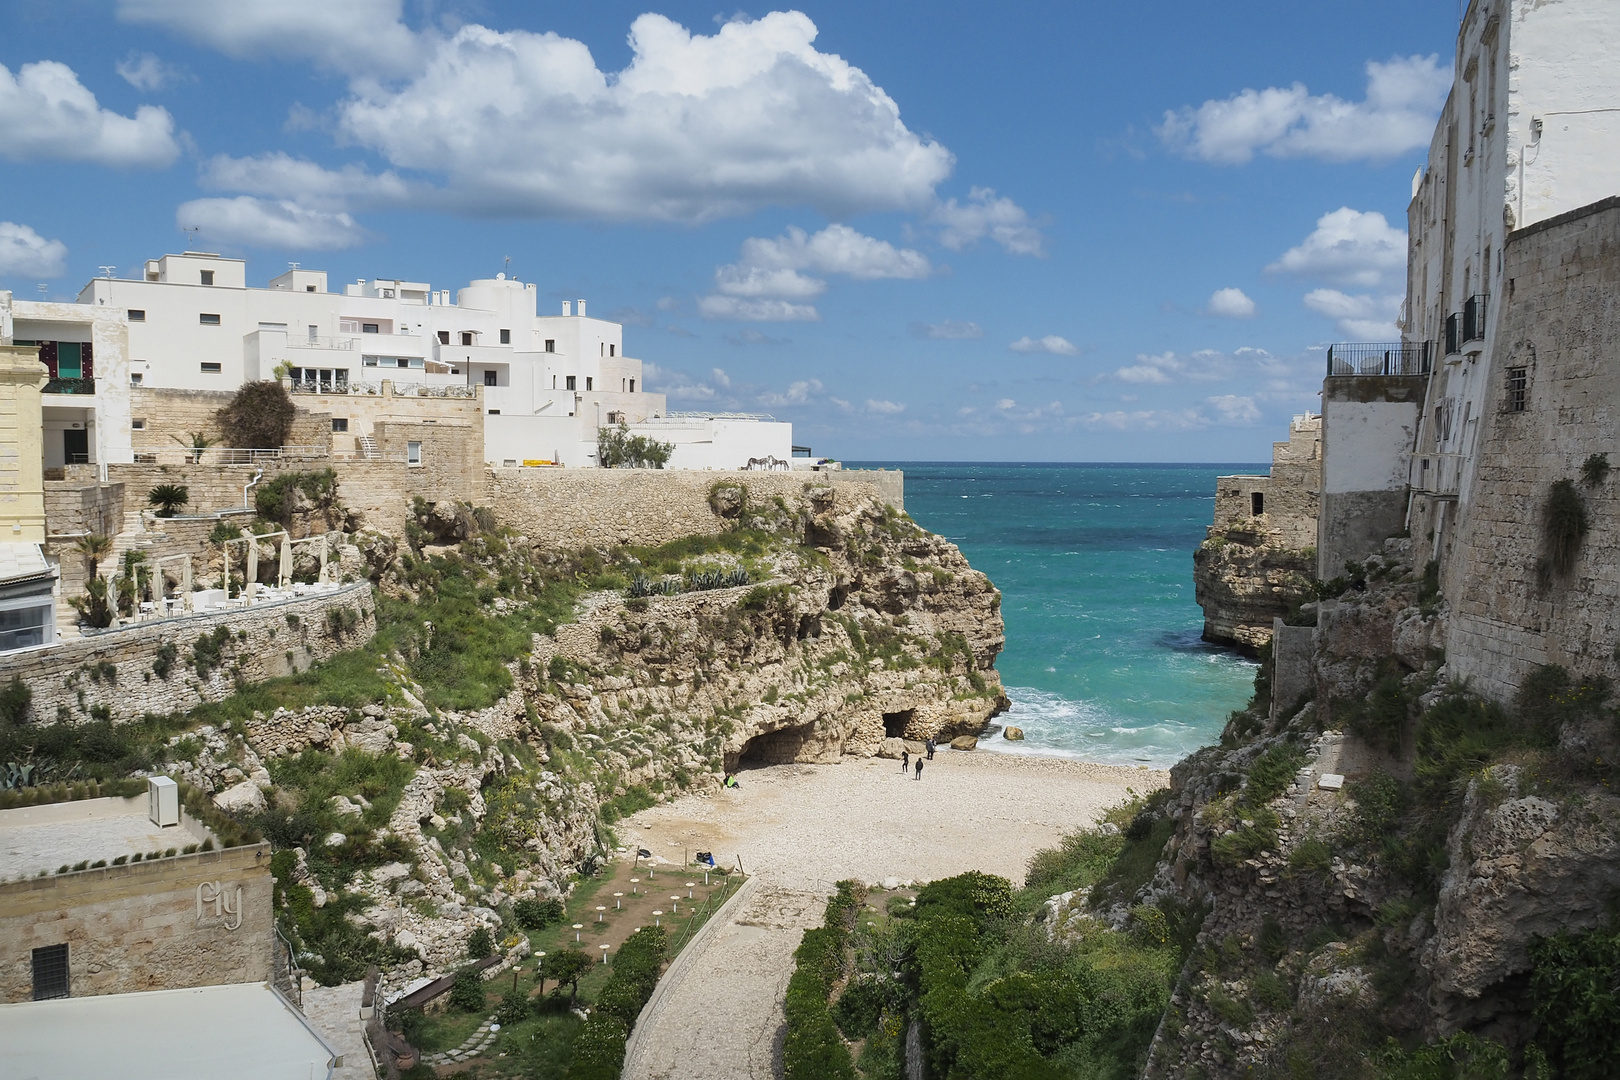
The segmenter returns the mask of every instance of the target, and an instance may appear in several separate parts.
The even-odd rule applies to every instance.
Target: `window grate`
[[[45,1000],[69,997],[68,945],[64,944],[32,949],[33,1000]]]
[[[1508,412],[1526,412],[1528,383],[1527,368],[1523,367],[1508,368],[1507,393]]]

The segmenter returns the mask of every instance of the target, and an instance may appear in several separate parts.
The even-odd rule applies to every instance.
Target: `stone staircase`
[[[112,551],[100,564],[100,571],[103,577],[110,577],[122,567],[125,554],[132,550],[145,550],[166,537],[161,533],[148,533],[142,513],[139,509],[125,512],[123,528],[113,539]]]

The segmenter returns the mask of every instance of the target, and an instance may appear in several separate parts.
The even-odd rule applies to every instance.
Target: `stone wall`
[[[358,437],[375,434],[379,423],[435,423],[475,427],[478,446],[483,447],[484,406],[482,386],[460,387],[429,387],[412,384],[397,385],[393,380],[383,379],[372,392],[326,393],[296,393],[294,399],[299,407],[321,416],[330,432],[332,419],[347,420],[347,431],[331,433],[332,448],[339,453],[359,453]],[[446,391],[470,392],[468,397],[445,396]]]
[[[122,993],[271,980],[275,944],[269,843],[254,845],[0,884],[0,1003],[32,1000],[32,949],[67,943],[72,996]],[[218,883],[234,901],[237,887],[241,889],[241,920],[234,930],[207,905],[198,915],[198,885]],[[63,861],[78,861],[64,852]]]
[[[1330,376],[1324,380],[1321,461],[1322,479],[1317,547],[1317,575],[1325,580],[1343,574],[1346,561],[1360,561],[1380,551],[1384,540],[1405,529],[1410,462],[1428,375],[1369,375],[1365,376]]]
[[[194,434],[201,432],[214,447],[226,445],[214,415],[235,397],[235,392],[145,387],[132,387],[131,392],[131,445],[137,455],[162,451],[160,460],[183,460],[185,447],[192,445]],[[285,444],[289,446],[331,448],[331,415],[312,410],[300,398],[292,431]],[[132,425],[138,422],[143,426],[137,430]]]
[[[904,487],[904,472],[900,470],[882,469],[859,469],[855,470],[842,470],[843,479],[867,483],[874,487],[886,504],[901,512],[905,512]]]
[[[46,481],[44,485],[47,535],[53,536],[89,533],[111,536],[122,530],[125,509],[126,491],[122,483],[88,483],[64,481]],[[147,488],[130,496],[138,501],[131,507],[144,506]]]
[[[1443,568],[1442,587],[1452,607],[1446,646],[1448,670],[1490,697],[1507,698],[1534,664],[1559,663],[1585,676],[1620,678],[1620,660],[1616,653],[1620,606],[1620,472],[1590,488],[1580,485],[1581,465],[1591,454],[1614,453],[1620,433],[1620,201],[1611,199],[1513,233],[1503,253],[1505,287],[1494,362],[1484,396],[1474,477],[1457,526],[1455,544]],[[1563,577],[1550,569],[1542,513],[1553,483],[1573,478],[1584,501],[1589,525],[1571,573]],[[1509,371],[1519,367],[1527,376],[1524,409],[1514,412],[1508,386]]]
[[[0,682],[19,678],[33,691],[29,717],[38,724],[60,719],[78,723],[90,717],[92,708],[105,707],[114,723],[134,720],[149,712],[161,714],[189,710],[202,703],[220,701],[235,691],[237,680],[252,683],[300,671],[340,651],[355,648],[369,640],[376,628],[370,585],[362,582],[298,599],[220,613],[142,623],[132,627],[93,634],[52,647],[0,656]],[[204,674],[198,674],[194,649],[199,638],[225,626],[232,636],[222,647],[220,664]],[[339,632],[329,621],[328,612],[346,609],[353,614],[351,625]],[[155,671],[166,645],[174,651],[167,679]]]
[[[741,509],[713,498],[713,492],[746,489],[748,507],[772,507],[777,497],[796,512],[808,500],[842,505],[875,495],[889,503],[896,488],[903,504],[903,473],[894,470],[876,474],[889,492],[880,491],[859,471],[849,473],[757,472],[722,473],[709,471],[608,469],[491,469],[488,478],[487,502],[501,523],[520,531],[536,544],[559,549],[618,544],[659,545],[685,536],[715,533]]]
[[[261,485],[284,473],[335,469],[339,480],[338,498],[344,507],[359,512],[364,526],[398,536],[403,534],[405,516],[414,495],[433,501],[446,499],[481,504],[485,501],[482,439],[477,428],[468,425],[379,421],[373,430],[378,453],[374,459],[316,457],[271,459],[255,464],[232,465],[169,463],[109,464],[109,478],[123,482],[128,490],[143,492],[160,483],[186,484],[191,499],[187,509],[193,513],[209,513],[243,507],[243,488],[262,469]],[[408,443],[421,443],[421,465],[407,463]]]

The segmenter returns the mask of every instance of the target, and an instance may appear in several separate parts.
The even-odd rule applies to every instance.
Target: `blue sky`
[[[648,387],[670,393],[670,407],[764,411],[795,422],[796,441],[845,459],[1261,461],[1293,412],[1315,407],[1325,343],[1389,337],[1403,287],[1405,203],[1449,81],[1457,3],[1082,3],[834,2],[720,12],[708,5],[286,0],[273,5],[202,0],[58,0],[0,5],[0,289],[69,298],[106,264],[124,274],[187,243],[248,258],[249,283],[262,284],[292,261],[330,271],[332,282],[392,276],[452,288],[502,270],[539,285],[544,304],[587,296],[592,312],[626,322],[626,351],[649,362]]]

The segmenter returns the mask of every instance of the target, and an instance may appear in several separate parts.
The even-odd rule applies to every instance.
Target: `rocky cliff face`
[[[1255,653],[1266,647],[1272,638],[1273,618],[1285,616],[1307,598],[1314,569],[1314,551],[1284,546],[1279,535],[1260,524],[1210,527],[1208,537],[1194,553],[1195,599],[1205,612],[1204,639]]]
[[[1175,767],[1170,792],[1154,812],[1175,822],[1153,881],[1134,899],[1205,911],[1197,943],[1153,1046],[1146,1075],[1380,1075],[1372,1062],[1392,1036],[1409,1045],[1465,1034],[1499,1042],[1515,1055],[1537,1036],[1527,992],[1537,938],[1604,927],[1620,887],[1620,806],[1610,790],[1616,727],[1601,687],[1547,668],[1519,699],[1505,706],[1479,700],[1449,681],[1437,643],[1445,639],[1446,604],[1411,563],[1408,540],[1391,540],[1341,598],[1320,605],[1312,665],[1315,699],[1271,721],[1263,681],[1251,709],[1235,715],[1219,743]]]
[[[564,895],[577,872],[601,856],[614,815],[677,791],[716,788],[725,771],[755,763],[826,762],[875,753],[885,737],[942,738],[977,732],[1007,704],[993,664],[1004,643],[999,593],[955,548],[867,494],[809,482],[798,497],[752,502],[744,483],[719,483],[710,496],[714,533],[651,549],[618,547],[562,553],[493,528],[488,512],[428,503],[416,507],[408,546],[367,533],[341,537],[345,571],[378,582],[381,607],[400,619],[399,601],[425,603],[460,581],[491,620],[518,620],[562,586],[574,610],[504,665],[511,689],[484,708],[435,707],[430,678],[444,635],[468,631],[407,618],[379,636],[388,700],[359,707],[325,703],[256,711],[238,723],[197,728],[171,738],[165,769],[211,794],[220,807],[257,823],[295,854],[279,872],[304,963],[327,979],[348,978],[358,961],[382,963],[385,989],[458,964],[479,927],[503,934],[515,901]],[[364,941],[314,913],[335,903]]]

